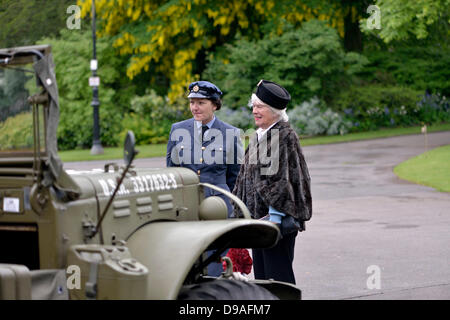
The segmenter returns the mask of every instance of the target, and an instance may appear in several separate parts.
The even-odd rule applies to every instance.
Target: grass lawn
[[[450,192],[450,145],[436,148],[432,150],[419,155],[404,162],[398,165],[394,169],[394,173],[402,179],[410,181],[415,183],[432,187],[440,191],[446,192]]]
[[[410,127],[408,128],[404,128],[384,129],[376,131],[357,133],[352,133],[344,135],[329,136],[306,138],[301,138],[301,145],[304,146],[337,143],[361,140],[365,140],[411,134],[417,134],[421,133],[421,127]],[[75,161],[98,160],[110,160],[123,158],[123,147],[117,147],[115,148],[104,148],[104,155],[90,155],[90,150],[79,150],[63,151],[59,152],[59,155],[64,162]],[[140,151],[136,158],[160,157],[165,156],[166,150],[166,144],[159,144],[155,145],[149,145],[137,146],[136,149]],[[428,132],[446,131],[450,131],[450,123],[448,124],[438,124],[428,128]]]
[[[104,148],[104,154],[100,155],[91,155],[89,150],[78,150],[62,151],[58,152],[59,156],[64,162],[75,161],[98,160],[104,160],[123,159],[123,147],[112,147],[110,148]],[[158,157],[165,156],[166,148],[166,144],[157,144],[155,145],[148,145],[136,146],[136,148],[139,152],[135,159],[141,158]]]

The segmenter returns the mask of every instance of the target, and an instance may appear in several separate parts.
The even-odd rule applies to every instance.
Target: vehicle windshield
[[[19,153],[28,153],[34,151],[33,118],[32,105],[27,101],[28,97],[38,92],[38,88],[36,82],[36,76],[30,63],[26,65],[0,66],[0,156]],[[42,110],[39,113],[40,141],[41,151],[45,150],[43,115],[42,108],[38,108]]]

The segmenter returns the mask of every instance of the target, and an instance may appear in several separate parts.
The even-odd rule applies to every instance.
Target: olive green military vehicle
[[[301,293],[297,287],[282,282],[257,280],[241,281],[233,274],[231,260],[224,258],[228,266],[220,278],[207,276],[207,265],[220,259],[219,253],[228,248],[262,248],[274,246],[279,236],[279,229],[269,222],[252,220],[245,205],[231,194],[214,186],[199,182],[198,175],[186,168],[137,169],[132,166],[133,159],[137,152],[134,148],[133,133],[128,133],[124,148],[124,164],[107,164],[103,170],[67,174],[58,156],[56,134],[59,117],[58,91],[50,45],[0,49],[0,299],[275,299],[279,298],[300,299]],[[230,197],[243,213],[241,218],[227,219],[227,209],[223,200],[217,197],[204,198],[203,187],[215,188]],[[214,255],[206,255],[207,250],[216,250]]]

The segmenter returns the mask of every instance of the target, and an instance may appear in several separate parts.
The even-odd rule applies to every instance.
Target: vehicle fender
[[[127,245],[133,257],[148,268],[147,287],[148,299],[176,299],[179,291],[187,275],[196,261],[205,250],[226,246],[240,248],[268,248],[276,244],[279,236],[279,229],[273,224],[269,222],[249,219],[228,219],[226,220],[200,221],[172,222],[154,222],[137,229],[127,240]]]

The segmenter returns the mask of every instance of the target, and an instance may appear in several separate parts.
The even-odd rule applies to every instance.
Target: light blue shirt
[[[213,125],[216,118],[214,114],[213,117],[213,119],[205,125],[208,126],[208,129],[211,129],[212,125]],[[195,121],[197,126],[197,128],[201,133],[201,128],[203,125],[201,121]]]
[[[286,215],[284,213],[280,212],[274,208],[270,206],[269,207],[269,221],[276,222],[274,223],[281,224],[281,223],[282,218]]]

